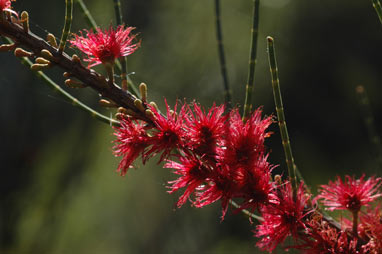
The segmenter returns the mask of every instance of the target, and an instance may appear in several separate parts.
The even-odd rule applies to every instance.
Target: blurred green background
[[[220,203],[201,209],[196,209],[187,205],[175,211],[174,204],[178,196],[166,194],[166,182],[175,178],[168,171],[155,164],[156,160],[136,170],[130,170],[125,178],[115,172],[118,162],[111,152],[113,136],[111,128],[70,105],[49,89],[10,53],[0,53],[0,83],[3,91],[0,95],[1,170],[0,253],[101,253],[258,253],[251,230],[255,229],[243,215],[229,215],[220,223]],[[381,70],[382,48],[382,28],[370,1],[294,0],[262,0],[260,8],[260,29],[254,100],[256,106],[264,105],[264,114],[275,114],[266,53],[265,37],[272,34],[275,38],[285,110],[295,159],[307,182],[314,188],[338,174],[382,174],[376,160],[375,149],[369,140],[355,93],[356,85],[364,85],[368,92],[379,133],[382,125],[382,74]],[[181,1],[177,0],[121,0],[125,23],[136,27],[143,46],[128,58],[129,71],[136,73],[130,76],[136,83],[148,83],[150,99],[162,106],[164,96],[173,105],[176,99],[197,100],[207,107],[214,102],[223,103],[222,82],[218,60],[215,32],[214,4],[212,0]],[[234,1],[222,0],[222,19],[228,74],[234,97],[234,103],[239,106],[243,103],[248,61],[252,0]],[[65,1],[35,1],[19,0],[13,4],[17,11],[27,10],[30,14],[32,31],[44,38],[48,30],[60,37],[64,19]],[[97,22],[105,28],[115,23],[113,0],[84,0]],[[279,173],[286,169],[277,124],[271,128],[276,133],[266,142],[271,151],[270,162],[281,165],[275,170]],[[71,92],[84,101],[108,115],[112,112],[97,107],[98,95],[89,89]],[[73,32],[87,27],[79,8],[75,5]],[[59,84],[64,83],[61,70],[53,69],[48,72]]]

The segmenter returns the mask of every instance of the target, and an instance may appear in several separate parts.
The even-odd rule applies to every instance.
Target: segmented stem
[[[125,91],[129,91],[136,95],[138,95],[138,91],[131,80],[128,77],[127,72],[128,74],[127,65],[127,57],[125,56],[119,58],[120,64],[121,65],[119,69],[121,72],[120,76],[121,78],[122,85],[121,85],[123,90]],[[115,13],[116,17],[117,25],[123,25],[122,12],[120,0],[112,0],[114,1]]]
[[[261,222],[261,221],[265,221],[264,220],[263,218],[252,213],[245,209],[241,209],[241,212],[249,217],[250,217],[257,220]],[[229,201],[232,206],[238,209],[241,207],[237,204],[237,203],[232,200]]]
[[[382,8],[381,4],[379,0],[372,0],[372,2],[373,6],[377,13],[380,23],[382,24]]]
[[[272,85],[275,105],[277,114],[278,122],[279,127],[283,146],[286,159],[287,169],[288,167],[288,173],[292,186],[294,195],[296,195],[297,188],[296,169],[293,156],[291,147],[287,128],[282,100],[278,75],[278,71],[275,53],[274,46],[274,42],[273,38],[268,36],[267,39],[267,45],[269,62],[272,81]]]
[[[102,122],[110,125],[117,126],[119,125],[119,121],[113,119],[103,115],[83,103],[76,98],[74,97],[64,90],[57,84],[45,74],[41,71],[36,71],[38,72],[34,72],[37,76],[41,78],[47,85],[59,94],[68,101],[74,106],[78,107],[89,114],[96,119],[101,121]],[[28,58],[24,57],[20,59],[22,63],[30,68],[33,64]],[[3,37],[4,40],[9,43],[13,43],[13,41],[7,37]]]
[[[83,1],[84,0],[76,0],[76,1],[79,5],[82,13],[83,13],[85,19],[89,26],[95,30],[97,26],[97,24],[87,8],[87,7]]]
[[[374,147],[374,149],[376,152],[377,160],[380,171],[382,168],[382,151],[381,138],[378,134],[377,130],[376,129],[375,120],[372,111],[369,99],[365,89],[363,86],[357,86],[356,91],[358,99],[360,105],[365,126],[367,130],[370,142]]]
[[[259,6],[260,0],[253,0],[253,19],[251,31],[251,44],[250,51],[249,64],[248,77],[246,87],[246,92],[243,117],[244,120],[249,116],[252,109],[252,98],[254,82],[256,62],[257,52],[257,42],[259,26]]]
[[[118,25],[122,24],[122,13],[120,0],[113,0],[114,2],[115,11],[117,24]]]
[[[59,46],[58,52],[61,53],[64,51],[66,45],[67,39],[69,35],[72,22],[73,8],[73,0],[66,0],[66,8],[65,23]]]
[[[218,51],[221,70],[221,75],[222,73],[224,91],[225,103],[227,107],[228,111],[232,106],[232,93],[229,86],[228,77],[225,58],[223,40],[221,23],[220,6],[220,0],[215,0],[215,6],[216,28],[216,33],[218,45]]]

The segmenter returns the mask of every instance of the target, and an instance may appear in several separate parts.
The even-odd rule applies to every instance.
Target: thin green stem
[[[69,35],[72,22],[73,10],[73,0],[66,0],[66,8],[65,23],[59,46],[58,52],[61,53],[64,51],[66,45],[67,39]]]
[[[373,151],[374,150],[376,154],[377,160],[378,165],[380,170],[382,170],[382,151],[381,138],[378,134],[377,130],[376,129],[375,120],[372,111],[369,99],[365,89],[363,86],[357,86],[356,91],[362,114],[364,121],[365,126],[367,130],[370,142],[374,147]]]
[[[120,58],[119,59],[120,63],[120,67],[119,69],[121,72],[120,76],[122,85],[121,86],[123,90],[132,92],[133,94],[138,95],[138,91],[134,84],[133,83],[128,77],[127,72],[128,74],[127,65],[127,57],[122,57]],[[114,2],[116,21],[118,26],[123,24],[122,13],[121,5],[120,0],[113,0]]]
[[[372,2],[373,6],[377,13],[380,23],[382,24],[382,8],[381,4],[379,0],[372,0]]]
[[[121,25],[122,23],[122,13],[120,0],[113,0],[114,2],[115,11],[116,17],[117,25]]]
[[[265,221],[264,220],[261,216],[258,216],[252,213],[245,209],[241,209],[241,212],[249,217],[250,217],[261,222],[261,221]],[[232,206],[238,209],[241,207],[237,204],[237,203],[232,200],[229,201]]]
[[[83,13],[85,19],[89,26],[95,30],[97,28],[97,24],[92,16],[89,11],[87,7],[83,1],[84,0],[77,0],[75,1],[79,4],[81,12]]]
[[[275,53],[274,46],[274,41],[272,37],[267,37],[267,45],[269,62],[272,81],[272,85],[275,105],[277,114],[278,122],[283,146],[286,159],[287,169],[288,167],[288,173],[292,186],[294,195],[296,195],[297,188],[296,169],[293,156],[288,133],[285,117],[280,87],[278,75],[278,71]]]
[[[223,40],[221,23],[220,6],[220,0],[215,0],[215,6],[216,28],[216,33],[218,45],[218,51],[221,70],[221,75],[222,73],[224,91],[225,103],[229,110],[232,106],[232,93],[229,86],[228,77],[225,58]]]
[[[103,115],[100,113],[94,110],[77,99],[64,90],[57,84],[41,71],[37,71],[39,72],[35,72],[36,76],[40,77],[47,85],[59,94],[68,101],[74,106],[78,107],[89,114],[96,119],[101,121],[102,122],[110,125],[117,126],[119,125],[119,121],[113,119]],[[25,57],[20,59],[22,63],[30,68],[33,63],[27,58]],[[3,37],[5,41],[9,43],[13,43],[13,41],[6,37]]]
[[[244,107],[243,117],[244,121],[249,115],[252,110],[252,98],[254,83],[255,72],[257,53],[257,45],[259,26],[259,6],[260,0],[253,0],[253,19],[251,31],[251,44],[250,51],[249,64],[248,77],[246,87],[246,93]]]

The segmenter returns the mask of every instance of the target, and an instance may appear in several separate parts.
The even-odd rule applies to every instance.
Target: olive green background
[[[165,182],[174,179],[174,175],[156,164],[157,158],[136,170],[130,170],[125,178],[115,173],[119,160],[112,155],[113,128],[91,118],[88,114],[72,106],[48,88],[10,53],[0,53],[0,114],[1,168],[0,253],[50,253],[55,254],[78,253],[112,254],[127,253],[258,253],[252,231],[255,227],[243,215],[229,213],[224,221],[220,223],[220,203],[199,210],[186,205],[180,209],[173,208],[179,194],[168,195]],[[382,91],[381,80],[382,28],[370,1],[294,0],[262,0],[260,7],[260,28],[255,86],[254,106],[263,106],[264,114],[275,114],[266,51],[266,35],[274,35],[287,122],[296,163],[313,189],[337,175],[352,174],[382,174],[376,160],[375,147],[371,144],[355,94],[355,86],[363,84],[367,90],[376,120],[375,125],[381,135]],[[205,106],[223,102],[222,81],[219,66],[215,33],[214,1],[210,0],[121,0],[125,23],[136,28],[143,46],[127,59],[131,77],[136,83],[145,82],[149,88],[149,97],[163,107],[165,97],[172,106],[176,99],[196,100]],[[236,1],[222,0],[222,20],[228,73],[235,105],[242,106],[247,75],[252,1],[246,0]],[[65,1],[18,1],[13,4],[16,11],[26,10],[30,13],[32,31],[44,38],[48,30],[60,38],[64,20]],[[113,0],[84,0],[97,22],[104,28],[115,23]],[[274,172],[281,173],[286,169],[277,124],[270,127],[275,134],[267,141],[271,163],[279,166]],[[86,103],[108,115],[113,113],[97,106],[98,95],[89,89],[71,92]],[[75,5],[73,32],[87,27],[77,5]],[[46,72],[61,85],[64,80],[60,70],[54,68]],[[102,65],[97,70],[103,72]]]

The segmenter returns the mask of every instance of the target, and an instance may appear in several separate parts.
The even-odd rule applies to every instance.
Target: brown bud
[[[22,25],[25,32],[29,32],[29,16],[28,12],[24,11],[23,11],[20,16],[21,18]]]
[[[72,61],[76,63],[81,63],[81,59],[77,56],[79,55],[73,54],[72,57]]]
[[[40,57],[36,58],[35,62],[39,64],[48,64],[49,66],[50,62],[50,61],[44,58]]]
[[[146,109],[145,112],[145,114],[148,118],[153,119],[154,118],[154,114],[150,109]]]
[[[153,107],[158,111],[159,111],[159,109],[157,105],[153,100],[152,102],[148,103]]]
[[[16,44],[14,43],[10,44],[6,44],[0,45],[0,52],[4,52],[14,50],[16,46]]]
[[[146,102],[147,98],[147,85],[145,83],[141,83],[139,86],[139,90],[141,95],[141,98],[143,102]]]
[[[134,104],[138,109],[139,110],[142,112],[146,111],[145,110],[145,108],[144,108],[142,100],[138,99],[137,98],[134,102]]]
[[[16,48],[14,52],[14,55],[17,57],[30,57],[34,54],[33,53],[25,50],[21,48]]]
[[[111,108],[116,107],[117,107],[116,103],[113,102],[105,99],[103,99],[99,100],[99,102],[100,106],[105,107]]]
[[[47,39],[48,42],[52,47],[57,48],[58,48],[57,42],[55,36],[53,34],[49,33],[48,32]]]
[[[119,107],[117,111],[120,113],[127,114],[127,109],[123,107]]]
[[[68,79],[66,80],[65,81],[65,85],[66,85],[71,88],[85,88],[86,86],[85,84],[79,81],[77,81],[72,79]]]
[[[48,60],[52,60],[53,58],[53,56],[51,52],[45,49],[41,50],[41,56],[46,59]]]
[[[33,64],[30,69],[33,71],[41,71],[49,67],[49,65],[47,64]]]
[[[71,73],[67,72],[64,72],[63,75],[66,79],[67,78],[71,77]]]

